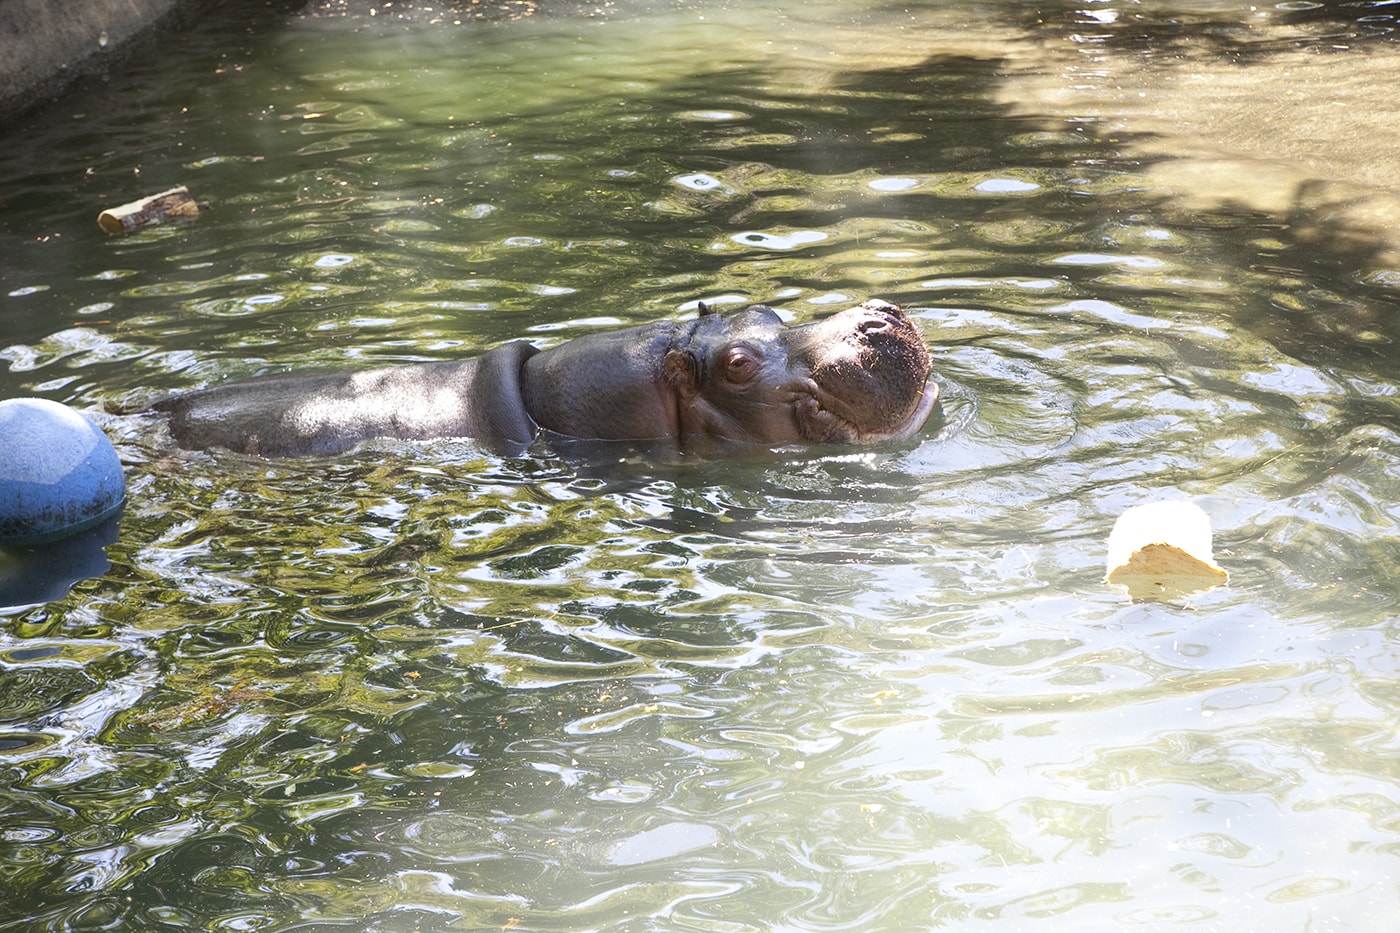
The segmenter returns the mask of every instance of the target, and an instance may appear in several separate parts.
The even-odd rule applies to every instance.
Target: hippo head
[[[817,323],[790,328],[767,306],[755,305],[725,316],[703,307],[693,326],[680,330],[663,360],[663,378],[677,395],[681,438],[703,437],[735,443],[774,446],[802,443],[871,443],[908,437],[921,428],[937,406],[938,387],[929,381],[931,359],[917,328],[899,307],[881,300],[872,300]]]

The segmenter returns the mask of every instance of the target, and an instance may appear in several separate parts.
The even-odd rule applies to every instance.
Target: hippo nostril
[[[868,335],[882,333],[891,330],[892,324],[889,317],[883,316],[866,318],[860,322],[857,326],[861,334]]]

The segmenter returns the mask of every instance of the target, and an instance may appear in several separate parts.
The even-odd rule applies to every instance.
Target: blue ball
[[[50,542],[94,526],[117,511],[125,500],[124,477],[118,455],[105,434],[78,412],[60,403],[36,398],[0,400],[0,546],[27,547]]]

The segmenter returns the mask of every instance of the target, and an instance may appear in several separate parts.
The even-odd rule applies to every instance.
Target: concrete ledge
[[[141,41],[150,38],[184,14],[191,14],[207,0],[0,0],[0,121],[11,118],[38,103],[54,97],[79,78],[100,73],[121,61]]]

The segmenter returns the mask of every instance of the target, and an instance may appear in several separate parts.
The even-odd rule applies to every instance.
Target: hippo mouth
[[[913,435],[924,426],[938,405],[940,388],[933,381],[926,381],[916,397],[912,409],[900,420],[873,425],[867,421],[862,423],[862,415],[851,412],[849,404],[825,391],[816,382],[809,382],[797,405],[798,428],[808,441],[817,443],[866,444],[905,439]]]
[[[799,429],[811,440],[820,442],[865,443],[908,437],[924,425],[938,403],[938,386],[929,381],[931,362],[926,347],[915,325],[899,307],[884,301],[872,300],[813,326],[812,339],[804,341],[805,357],[810,368],[809,376],[797,390],[804,397],[797,402]]]

